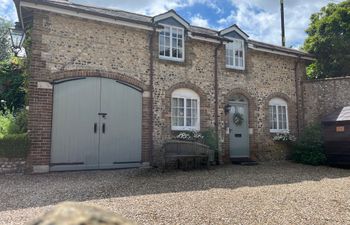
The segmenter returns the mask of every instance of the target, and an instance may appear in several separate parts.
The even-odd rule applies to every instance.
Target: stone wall
[[[304,110],[303,118],[305,125],[316,122],[320,121],[322,117],[334,111],[339,108],[346,106],[350,106],[350,76],[346,77],[332,78],[317,80],[307,80],[303,82],[303,112]]]
[[[269,128],[268,107],[269,101],[274,97],[278,97],[284,99],[288,104],[288,115],[290,132],[295,135],[298,135],[297,110],[297,98],[299,98],[297,94],[301,79],[305,74],[305,62],[294,58],[268,53],[260,52],[248,49],[247,53],[245,69],[243,71],[225,68],[225,59],[223,50],[219,54],[219,68],[219,80],[220,94],[219,99],[221,107],[219,112],[220,120],[221,135],[223,139],[223,147],[225,150],[225,157],[228,158],[229,150],[229,135],[225,134],[225,128],[228,127],[228,115],[225,114],[224,107],[233,95],[240,94],[248,98],[249,126],[253,132],[250,136],[251,157],[260,160],[276,160],[285,159],[288,151],[285,147],[275,143],[272,139]]]
[[[48,170],[50,159],[51,137],[52,103],[53,88],[43,89],[37,86],[37,82],[50,82],[76,76],[99,76],[123,81],[141,88],[144,92],[143,96],[142,141],[142,160],[146,162],[153,160],[157,161],[160,155],[160,149],[163,142],[172,137],[171,127],[170,98],[172,91],[178,88],[189,88],[195,91],[200,96],[201,130],[215,127],[215,49],[218,44],[186,38],[185,45],[185,62],[175,62],[158,59],[158,36],[149,31],[122,26],[39,11],[35,11],[33,19],[32,36],[32,48],[29,91],[29,124],[30,136],[32,145],[29,156],[29,162],[43,170]],[[225,158],[229,158],[228,137],[225,133],[227,125],[227,117],[224,111],[225,106],[233,94],[244,94],[249,100],[249,120],[253,133],[250,138],[252,157],[261,160],[282,159],[285,154],[283,149],[273,143],[269,130],[267,117],[268,107],[268,101],[273,97],[282,97],[288,102],[290,128],[293,135],[297,133],[297,96],[300,79],[305,73],[304,62],[295,58],[260,52],[249,49],[246,53],[246,70],[240,71],[225,68],[225,48],[221,45],[218,52],[219,133],[222,145],[221,151]],[[152,77],[151,70],[151,53],[153,53],[154,72]],[[153,39],[151,48],[154,52],[150,52],[150,43]],[[153,156],[149,155],[153,149]]]
[[[26,163],[25,159],[21,158],[0,158],[0,175],[3,174],[19,173],[23,173],[25,171]]]

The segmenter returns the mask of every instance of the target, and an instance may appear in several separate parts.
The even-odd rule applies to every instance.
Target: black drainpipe
[[[219,89],[218,80],[218,51],[221,46],[222,46],[223,42],[221,41],[220,40],[220,44],[217,45],[215,49],[214,58],[215,58],[214,69],[214,84],[215,102],[215,129],[217,141],[217,146],[216,163],[218,164],[220,163],[219,154],[220,145],[219,126],[219,111],[218,92],[218,87]]]
[[[296,97],[296,104],[297,122],[297,135],[299,138],[300,132],[300,109],[299,105],[300,103],[303,104],[303,103],[299,101],[303,101],[303,93],[300,93],[301,96],[299,96],[299,90],[300,92],[299,85],[302,85],[301,82],[302,77],[300,77],[300,81],[299,83],[298,78],[299,80],[297,72],[298,66],[300,60],[300,56],[298,56],[297,60],[295,62],[294,72],[295,78]]]
[[[150,72],[150,92],[150,109],[149,113],[150,121],[150,130],[149,134],[150,144],[149,159],[151,164],[153,164],[153,150],[154,146],[153,141],[153,101],[154,103],[153,95],[153,91],[154,87],[153,83],[154,71],[154,62],[153,55],[154,57],[153,48],[153,43],[154,37],[156,33],[156,27],[153,27],[153,31],[150,34],[149,43],[150,63],[149,68]]]

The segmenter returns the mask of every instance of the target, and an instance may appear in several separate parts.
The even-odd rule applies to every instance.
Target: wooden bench
[[[167,167],[169,162],[175,162],[176,169],[183,169],[185,170],[197,168],[204,168],[202,167],[209,168],[209,158],[211,151],[208,146],[196,142],[184,141],[171,140],[166,142],[163,146],[162,150],[163,154],[163,172]]]

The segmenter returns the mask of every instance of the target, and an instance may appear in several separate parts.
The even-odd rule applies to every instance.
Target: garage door
[[[66,81],[55,84],[54,89],[53,123],[52,134],[51,167],[51,171],[101,169],[136,167],[140,165],[141,159],[141,127],[142,95],[140,91],[134,88],[110,79],[93,77]]]

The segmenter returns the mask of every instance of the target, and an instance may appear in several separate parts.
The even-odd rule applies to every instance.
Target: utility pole
[[[281,16],[281,24],[282,40],[282,46],[285,46],[285,33],[284,18],[284,0],[280,0],[280,4]]]

